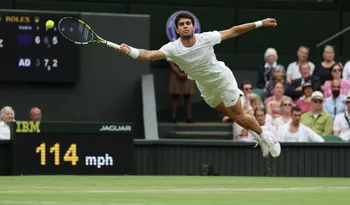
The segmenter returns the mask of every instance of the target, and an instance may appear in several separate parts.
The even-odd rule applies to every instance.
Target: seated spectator
[[[291,116],[292,120],[288,123],[279,127],[277,135],[277,140],[281,142],[324,142],[323,138],[308,127],[300,123],[301,113],[301,109],[298,107],[293,107],[291,110]]]
[[[272,125],[267,123],[266,120],[266,111],[262,108],[256,108],[254,112],[254,116],[257,121],[261,127],[264,131],[269,131],[275,134],[276,136],[277,132],[276,128]],[[240,136],[240,141],[245,141],[252,142],[254,141],[254,137],[251,133],[246,130],[242,132],[242,136]]]
[[[262,100],[261,100],[260,96],[256,95],[254,95],[250,98],[250,102],[252,109],[251,109],[246,113],[251,115],[254,116],[254,111],[258,108],[263,108]],[[267,124],[271,124],[272,126],[273,122],[273,119],[271,115],[267,114],[266,115],[266,122]]]
[[[336,63],[330,70],[332,78],[332,80],[331,80],[327,80],[324,84],[323,89],[323,93],[325,98],[332,96],[331,84],[333,79],[334,80],[339,80],[341,83],[341,87],[340,94],[347,95],[348,92],[350,87],[350,81],[342,79],[342,66],[340,63]]]
[[[253,87],[251,82],[247,81],[243,81],[240,86],[240,88],[244,94],[244,96],[241,96],[242,103],[243,109],[246,113],[249,109],[251,109],[250,101],[250,97],[254,95],[255,95],[252,91]]]
[[[333,119],[331,115],[324,110],[322,105],[324,101],[323,95],[322,92],[318,91],[314,91],[312,94],[311,98],[311,102],[312,106],[311,111],[303,114],[301,118],[301,123],[310,128],[319,135],[322,136],[326,136],[331,134],[333,129]]]
[[[320,64],[316,65],[313,75],[318,76],[320,77],[321,81],[321,85],[325,85],[324,84],[327,80],[331,80],[330,70],[335,64],[336,63],[334,59],[335,59],[335,52],[333,46],[327,45],[326,45],[324,49],[323,56],[323,60]]]
[[[10,125],[14,120],[14,115],[15,117],[14,110],[9,106],[4,106],[0,111],[0,119],[1,117],[0,126],[0,140],[10,140],[11,138],[11,134]]]
[[[304,83],[302,87],[303,96],[299,98],[296,102],[296,106],[297,106],[301,109],[301,113],[303,114],[310,111],[311,109],[311,96],[313,92],[312,84],[309,82],[305,83]]]
[[[289,64],[287,68],[287,82],[290,83],[294,80],[298,79],[302,77],[300,71],[299,65],[306,63],[308,64],[310,69],[310,73],[308,74],[312,75],[314,71],[315,66],[312,62],[308,61],[309,53],[309,48],[305,46],[299,46],[297,53],[298,59],[298,60],[294,62]]]
[[[272,78],[266,86],[265,89],[265,95],[264,97],[265,99],[271,96],[272,96],[273,90],[276,83],[276,82],[280,82],[283,83],[284,87],[286,88],[288,85],[287,81],[285,79],[285,70],[283,66],[281,65],[277,65],[273,73],[273,77]]]
[[[342,75],[342,79],[350,81],[350,60],[345,63]]]
[[[268,48],[264,54],[265,64],[264,64],[259,68],[258,73],[257,83],[256,86],[261,89],[265,88],[266,84],[271,80],[273,71],[276,68],[277,64],[278,57],[277,52],[274,48]]]
[[[279,126],[286,124],[291,122],[291,109],[293,105],[292,99],[288,97],[284,97],[281,101],[280,107],[282,112],[282,115],[274,119],[273,124],[278,131]]]
[[[273,93],[273,96],[269,97],[270,98],[265,99],[265,105],[267,113],[273,117],[274,118],[276,118],[282,115],[282,112],[280,108],[281,101],[283,97],[288,97],[284,95],[283,96],[284,90],[284,86],[282,83],[278,82],[275,85]]]
[[[345,108],[345,106],[343,102],[346,98],[346,96],[340,94],[341,87],[340,80],[333,80],[331,86],[332,92],[332,96],[327,98],[324,104],[323,103],[323,108],[330,114],[332,115],[333,119],[334,119],[337,114],[342,113],[344,112]]]
[[[37,107],[33,107],[32,109],[31,107],[30,114],[30,120],[33,121],[41,121],[42,119],[42,114],[41,110]]]
[[[321,90],[321,81],[319,77],[310,75],[310,66],[306,63],[304,63],[299,65],[300,67],[301,78],[296,79],[292,81],[290,86],[286,89],[286,95],[292,98],[293,100],[294,101],[298,99],[302,96],[302,85],[307,82],[311,83],[313,88],[313,91]]]
[[[341,113],[337,114],[334,121],[333,132],[334,135],[338,136],[345,141],[349,141],[350,139],[350,92],[349,90],[347,97],[347,98],[342,102],[346,104],[346,109],[344,113]]]

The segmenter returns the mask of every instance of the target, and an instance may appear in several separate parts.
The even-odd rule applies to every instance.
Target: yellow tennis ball
[[[54,21],[50,20],[49,19],[46,23],[46,27],[50,29],[54,27]]]

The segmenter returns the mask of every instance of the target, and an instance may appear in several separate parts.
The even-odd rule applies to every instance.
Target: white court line
[[[323,190],[327,191],[346,190],[350,190],[350,187],[294,187],[290,188],[189,188],[161,189],[115,189],[107,190],[109,189],[91,190],[61,190],[63,191],[54,190],[0,190],[0,194],[20,194],[18,193],[27,194],[34,194],[57,193],[61,194],[63,193],[68,194],[73,193],[71,194],[82,193],[80,194],[89,193],[157,193],[176,192],[180,193],[197,192],[203,192],[207,191],[214,192],[230,191],[233,192],[262,192],[285,191],[314,191]]]
[[[9,205],[14,204],[19,205],[17,204],[26,205],[121,205],[125,204],[130,205],[140,205],[142,204],[138,204],[132,203],[134,204],[128,203],[108,203],[96,202],[82,201],[78,202],[60,201],[43,201],[25,200],[0,200],[0,204]],[[157,204],[160,205],[162,204]]]

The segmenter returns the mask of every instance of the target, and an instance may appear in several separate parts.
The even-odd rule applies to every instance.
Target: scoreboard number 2
[[[79,158],[77,155],[77,148],[76,144],[71,144],[70,146],[63,157],[63,161],[66,162],[71,162],[72,165],[75,166],[79,160]],[[36,153],[40,153],[40,164],[43,166],[47,165],[46,164],[46,158],[47,154],[46,149],[46,143],[42,143],[37,147],[36,148]],[[60,165],[60,145],[59,143],[55,143],[54,146],[50,147],[49,152],[54,155],[54,163],[56,166]]]

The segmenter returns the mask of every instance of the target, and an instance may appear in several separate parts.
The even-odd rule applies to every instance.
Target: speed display
[[[0,81],[45,81],[52,82],[71,81],[75,82],[78,78],[79,64],[79,52],[78,47],[61,36],[57,28],[57,24],[62,17],[67,16],[79,17],[77,14],[51,13],[28,11],[18,11],[0,10]],[[54,20],[55,26],[51,29],[46,28],[45,24],[47,20]]]

